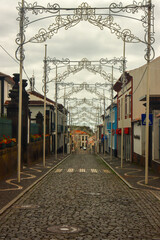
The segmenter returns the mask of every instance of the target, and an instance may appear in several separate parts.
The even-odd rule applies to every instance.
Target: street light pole
[[[124,128],[124,100],[123,93],[125,82],[125,35],[123,41],[124,41],[123,52],[123,71],[122,86],[122,90],[121,105],[121,119],[122,117],[121,122],[121,168],[123,168],[123,152],[124,136],[124,132],[123,134],[124,130],[123,132]]]
[[[21,173],[20,175],[21,169],[21,144],[22,126],[22,79],[23,61],[23,38],[24,20],[24,0],[22,0],[21,10],[20,15],[20,74],[19,91],[19,104],[18,121],[18,151],[17,168],[17,181],[20,182],[21,178]]]
[[[66,86],[64,89],[64,106],[63,110],[64,108],[63,115],[63,157],[65,152],[65,150],[64,152],[65,144],[65,100],[66,90]]]
[[[46,61],[47,57],[47,45],[45,45],[45,52],[44,67],[44,117],[43,132],[43,165],[45,168],[45,152],[46,148],[45,150],[46,146],[45,148],[46,140],[45,136],[46,134],[46,85],[47,69],[47,59]]]
[[[149,160],[148,159],[149,151],[148,146],[149,148],[149,98],[150,80],[150,56],[151,38],[151,0],[149,0],[148,13],[148,37],[147,54],[147,87],[146,104],[146,136],[145,153],[145,184],[148,184],[148,164]]]
[[[105,111],[105,107],[106,109],[105,104],[105,90],[103,90],[104,100],[104,125],[103,129],[104,137],[104,156],[105,154],[105,149],[106,151],[105,146],[105,126],[106,128],[105,123],[106,122],[105,119],[106,116]]]
[[[68,134],[71,134],[71,107],[69,107],[69,123],[70,133]],[[69,143],[70,155],[72,152],[72,146],[71,139],[71,135],[69,135]]]
[[[55,101],[56,107],[55,111],[56,109],[55,116],[55,157],[57,161],[57,149],[58,145],[57,141],[58,127],[58,116],[57,101],[57,64],[56,66],[56,71],[55,86]]]
[[[113,109],[113,65],[112,68],[112,79],[111,94],[111,111],[110,109],[111,117],[111,147],[110,158],[112,162],[112,154],[113,156],[112,152],[113,140],[113,134],[112,136],[113,128],[113,111],[112,113]]]

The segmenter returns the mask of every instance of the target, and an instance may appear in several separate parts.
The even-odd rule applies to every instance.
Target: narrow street
[[[160,202],[148,190],[132,190],[115,175],[104,163],[98,156],[88,154],[84,150],[77,154],[73,154],[61,164],[47,175],[46,177],[27,193],[0,217],[0,240],[4,239],[11,240],[64,240],[68,239],[73,240],[121,240],[127,240],[131,239],[136,240],[149,240],[160,239]]]

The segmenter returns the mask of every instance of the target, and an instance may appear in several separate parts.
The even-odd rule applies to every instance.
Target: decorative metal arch
[[[76,84],[75,86],[71,84],[70,83],[71,87],[71,90],[66,93],[65,96],[67,98],[69,98],[72,94],[77,93],[83,90],[85,90],[91,93],[94,93],[100,97],[103,97],[104,98],[101,93],[97,90],[97,87],[104,86],[102,87],[106,87],[110,84],[105,83],[105,84],[98,83],[92,84],[88,84],[85,82],[81,84]]]
[[[154,7],[149,0],[144,0],[138,3],[134,0],[132,4],[125,6],[121,3],[110,3],[109,7],[97,8],[93,8],[85,2],[76,8],[62,8],[56,3],[52,5],[48,3],[47,7],[41,6],[36,3],[30,3],[24,2],[24,7],[19,1],[17,9],[19,16],[17,20],[23,22],[22,32],[17,35],[16,43],[20,46],[20,35],[23,34],[23,45],[29,42],[36,43],[40,43],[44,42],[48,39],[51,39],[54,35],[58,33],[59,29],[64,28],[67,30],[70,28],[75,26],[82,21],[87,21],[91,24],[101,29],[108,28],[111,32],[111,33],[116,35],[118,39],[124,40],[124,38],[126,42],[136,43],[140,42],[144,43],[148,46],[148,33],[150,32],[150,53],[152,49],[153,57],[154,59],[154,51],[151,46],[154,42]],[[129,18],[138,21],[140,21],[144,29],[144,39],[141,39],[133,34],[130,29],[122,29],[120,25],[114,22],[114,16]],[[43,20],[50,17],[54,17],[54,21],[47,29],[41,28],[35,36],[27,40],[25,36],[25,29],[31,24],[37,21]],[[29,11],[36,16],[40,14],[48,13],[52,16],[41,17],[43,18],[36,19],[30,22],[28,17],[26,16]],[[138,14],[141,10],[142,16],[133,17],[127,16],[130,14]],[[149,56],[145,53],[145,58],[147,61]],[[103,14],[99,12],[103,10]],[[148,24],[150,24],[150,30]]]
[[[65,93],[67,94],[64,96],[69,97],[72,95],[72,94],[77,93],[83,90],[85,85],[83,84],[78,85],[80,86],[73,86],[70,91],[67,92],[69,93]]]
[[[97,108],[96,104],[94,104],[94,99],[90,100],[85,98],[81,99],[73,98],[74,102],[74,106],[73,104],[70,108],[76,109],[74,108],[78,106],[76,105],[80,106],[84,104],[88,105],[89,106],[94,107],[94,109],[98,109]],[[98,100],[100,99],[96,99],[96,101]],[[99,107],[98,108],[99,110]]]
[[[132,4],[125,6],[121,3],[117,4],[112,2],[109,7],[101,8],[91,8],[87,3],[83,3],[77,8],[62,8],[57,4],[48,4],[47,7],[39,6],[36,2],[32,4],[22,0],[22,2],[18,4],[17,8],[19,16],[17,19],[20,23],[20,31],[17,35],[16,42],[18,46],[15,54],[18,61],[20,61],[20,82],[19,89],[20,87],[19,96],[19,113],[18,120],[19,118],[18,137],[18,182],[20,182],[20,174],[21,146],[21,134],[22,112],[22,77],[23,61],[25,57],[24,50],[24,45],[29,42],[34,43],[40,43],[44,42],[49,39],[57,33],[59,29],[64,27],[66,30],[76,25],[81,21],[87,21],[103,30],[106,26],[113,34],[115,34],[119,40],[120,38],[126,42],[136,43],[141,42],[146,45],[146,52],[144,56],[149,66],[150,61],[154,59],[154,50],[152,46],[155,40],[154,37],[154,5],[152,5],[151,0],[144,0],[138,3],[134,0]],[[35,36],[27,40],[25,34],[26,28],[31,24],[39,20],[42,20],[48,17],[42,17],[41,19],[33,20],[31,23],[26,15],[30,11],[32,14],[37,16],[39,14],[48,13],[52,15],[49,17],[55,17],[55,22],[49,26],[47,30],[42,27]],[[133,34],[130,29],[122,29],[118,24],[114,22],[113,16],[121,16],[130,18],[141,22],[144,29],[144,39],[141,39]],[[146,120],[147,118],[146,126],[149,126],[149,92],[147,86],[147,103]],[[143,13],[140,18],[133,18],[125,15],[139,13],[141,10]],[[103,14],[99,13],[98,10],[104,10]],[[44,135],[44,147],[45,145],[45,133]],[[62,11],[67,11],[67,13],[63,14]],[[44,160],[45,158],[45,150],[44,152]],[[69,10],[72,13],[68,14]],[[146,136],[149,134],[146,132]],[[149,78],[148,81],[149,84]],[[45,160],[44,163],[45,166]]]
[[[77,61],[72,61],[67,58],[65,59],[59,60],[59,59],[47,57],[46,61],[47,63],[47,72],[49,73],[51,69],[51,68],[49,65],[49,63],[51,63],[57,66],[61,64],[66,65],[67,68],[68,69],[61,74],[59,72],[58,75],[56,77],[49,81],[49,79],[48,78],[48,83],[52,81],[56,81],[61,82],[67,78],[71,74],[75,74],[85,69],[92,73],[97,74],[97,73],[106,80],[111,82],[112,77],[110,73],[105,73],[107,72],[103,70],[103,66],[108,65],[106,64],[115,65],[119,63],[119,68],[115,68],[122,72],[124,67],[123,65],[124,63],[125,62],[126,65],[126,60],[124,61],[123,58],[124,57],[119,58],[115,58],[111,59],[103,58],[98,61],[94,61],[89,60],[86,58],[81,59],[83,60]],[[76,63],[76,65],[71,65],[72,63]],[[116,77],[115,79],[114,77],[114,81],[117,81]],[[99,64],[97,65],[95,65],[96,62]]]
[[[98,91],[96,85],[95,87],[91,87],[88,85],[86,85],[85,88],[88,92],[96,94],[99,98],[111,100],[112,99],[110,99],[102,94],[100,94],[102,93]]]
[[[96,113],[89,110],[89,108],[79,108],[77,112],[72,113],[72,116],[78,116],[76,115],[83,116],[81,115],[86,114],[88,117],[90,115],[94,117],[97,117],[97,114]]]
[[[97,119],[95,118],[89,117],[91,116],[83,115],[81,118],[82,121],[92,122],[91,121],[95,123],[96,123]],[[78,118],[76,118],[72,117],[72,120],[77,121],[80,119]]]
[[[94,122],[84,121],[86,120],[83,121],[79,124],[78,125],[80,126],[88,126],[88,124],[92,126],[95,126],[95,123]],[[72,122],[72,125],[77,125],[77,124],[78,122],[76,120],[73,124]]]

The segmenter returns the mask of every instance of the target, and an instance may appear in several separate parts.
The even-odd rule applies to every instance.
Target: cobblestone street
[[[27,193],[0,217],[0,240],[4,239],[11,240],[64,240],[68,239],[73,240],[127,240],[131,239],[136,240],[156,240],[160,239],[160,201],[148,190],[135,190],[131,189],[116,176],[104,163],[98,156],[83,154],[73,154],[61,164],[47,175],[46,177]]]

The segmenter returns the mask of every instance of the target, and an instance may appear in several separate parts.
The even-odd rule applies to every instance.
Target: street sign
[[[142,121],[142,125],[146,125],[146,114],[142,114],[141,117]],[[152,126],[153,124],[153,114],[149,114],[149,126]]]

